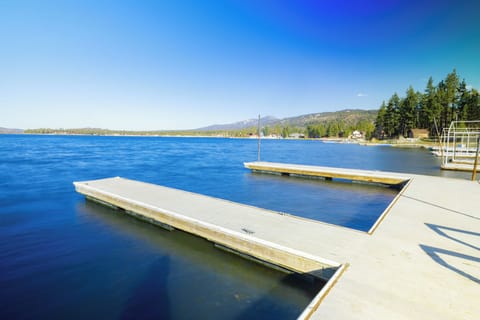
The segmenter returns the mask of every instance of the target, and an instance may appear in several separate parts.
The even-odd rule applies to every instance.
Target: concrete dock
[[[244,164],[246,168],[248,168],[256,172],[275,173],[285,175],[291,175],[311,177],[317,177],[329,179],[343,179],[347,180],[390,185],[397,185],[401,186],[409,180],[408,176],[403,176],[399,174],[395,174],[376,171],[350,169],[302,165],[289,164],[266,162],[257,161],[255,162],[249,162]]]
[[[441,164],[441,169],[444,170],[459,171],[468,172],[472,172],[473,170],[473,161],[469,162],[464,162],[458,161],[456,162],[451,162],[443,164]],[[476,169],[477,172],[480,171],[480,166],[477,166]]]
[[[120,178],[115,178],[75,183],[77,192],[134,213],[195,234],[247,254],[298,272],[309,273],[330,281],[300,317],[315,319],[478,319],[480,312],[480,185],[476,182],[418,175],[355,170],[355,175],[394,178],[403,181],[408,180],[397,199],[383,215],[371,234],[346,228],[281,214],[271,211],[173,189]],[[336,168],[322,168],[321,170],[352,176],[352,171]],[[297,165],[284,165],[294,170]],[[303,165],[295,169],[303,171]]]

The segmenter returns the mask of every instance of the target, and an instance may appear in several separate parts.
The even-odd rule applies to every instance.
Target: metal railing
[[[474,179],[478,162],[478,153],[480,145],[480,120],[476,121],[453,121],[448,128],[444,128],[442,133],[440,150],[442,159],[442,168],[447,169],[450,167],[453,169],[458,168],[458,164],[466,167],[470,166],[473,173],[472,178]]]

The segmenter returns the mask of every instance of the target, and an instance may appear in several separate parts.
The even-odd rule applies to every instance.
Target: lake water
[[[208,318],[212,319],[239,318],[295,319],[321,287],[321,283],[311,282],[277,272],[216,249],[209,242],[178,231],[169,232],[89,202],[75,192],[71,182],[117,176],[173,187],[363,230],[367,230],[396,194],[394,190],[380,187],[254,174],[243,167],[243,162],[255,160],[257,149],[256,140],[194,138],[51,136],[0,135],[0,289],[0,319],[42,318],[153,318],[176,319]],[[327,166],[435,174],[440,174],[438,161],[423,150],[403,150],[387,147],[367,147],[355,145],[325,144],[318,141],[282,141],[262,140],[262,160]]]

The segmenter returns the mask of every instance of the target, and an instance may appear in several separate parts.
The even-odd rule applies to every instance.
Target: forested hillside
[[[348,137],[353,131],[357,130],[363,132],[368,138],[373,133],[375,128],[374,124],[378,111],[374,110],[346,109],[340,111],[316,113],[287,118],[282,119],[267,125],[262,126],[262,132],[264,136],[274,135],[284,137],[288,137],[292,134],[302,134],[309,138],[334,137]],[[243,136],[256,134],[257,128],[253,126],[245,129],[228,133],[234,136]]]
[[[464,79],[461,80],[454,69],[446,78],[435,84],[431,76],[423,93],[416,91],[411,85],[406,92],[405,97],[401,97],[395,92],[388,101],[382,103],[375,122],[375,136],[379,138],[393,138],[401,136],[407,136],[410,129],[419,128],[429,130],[431,136],[436,136],[441,133],[443,128],[448,127],[453,120],[480,120],[480,101],[479,92],[475,89],[468,85]]]
[[[279,120],[272,117],[265,117],[261,124],[261,128],[262,132],[265,136],[274,135],[285,137],[289,137],[290,134],[299,133],[311,138],[348,136],[355,130],[363,131],[368,137],[374,130],[374,121],[377,115],[377,110],[366,110],[349,109],[339,111],[309,114]],[[138,131],[112,130],[97,128],[61,129],[42,128],[36,129],[28,129],[24,133],[33,134],[71,134],[94,135],[169,135],[192,136],[213,136],[236,137],[246,137],[257,134],[258,129],[256,120],[247,120],[230,124],[218,125],[192,130],[170,131],[161,130],[149,131]]]

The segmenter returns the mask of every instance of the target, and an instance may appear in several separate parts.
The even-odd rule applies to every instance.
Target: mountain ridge
[[[210,131],[233,130],[238,130],[252,127],[256,127],[258,124],[258,119],[250,118],[252,119],[243,120],[225,124],[215,124],[195,129],[192,129],[192,131]],[[266,116],[260,118],[260,126],[265,126],[277,122],[281,120],[273,116]]]
[[[362,120],[371,121],[373,122],[377,116],[378,110],[374,109],[350,109],[345,109],[337,111],[321,112],[283,118],[280,119],[273,116],[260,117],[260,127],[277,125],[286,126],[293,126],[305,128],[307,126],[311,124],[325,123],[330,121],[341,120],[349,124]],[[222,124],[218,124],[191,130],[194,131],[210,131],[233,130],[240,130],[258,126],[258,119],[249,119],[247,120],[239,121],[232,123]]]
[[[260,119],[260,126],[264,135],[277,135],[288,136],[290,133],[299,132],[307,133],[309,137],[334,136],[341,134],[345,134],[354,130],[366,131],[371,132],[378,112],[377,110],[352,109],[343,109],[345,110],[326,112],[314,113],[280,119],[270,116],[266,116]],[[23,130],[23,133],[30,134],[71,134],[94,135],[165,135],[194,136],[224,136],[235,137],[250,136],[257,133],[258,119],[248,119],[228,124],[217,124],[196,129],[178,130],[146,130],[142,131],[124,130],[113,130],[97,128],[56,129],[44,128]]]
[[[25,131],[23,129],[9,128],[0,127],[0,134],[21,134]]]

